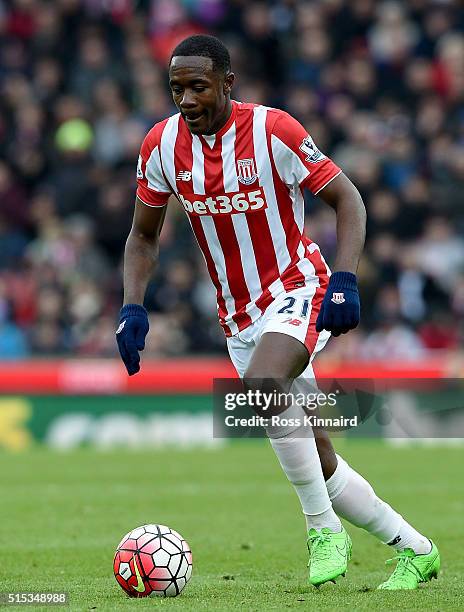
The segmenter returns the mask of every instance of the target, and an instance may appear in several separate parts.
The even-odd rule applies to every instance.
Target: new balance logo
[[[189,171],[179,171],[179,173],[177,175],[176,180],[181,181],[190,181],[192,176],[192,173]]]
[[[336,304],[341,304],[345,302],[344,293],[336,293],[334,291],[331,301]]]
[[[294,318],[292,319],[291,317],[283,321],[283,323],[287,323],[292,325],[297,326],[301,325],[302,321],[299,319]]]

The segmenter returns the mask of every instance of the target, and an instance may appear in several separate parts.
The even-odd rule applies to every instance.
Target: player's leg
[[[310,552],[310,582],[316,586],[344,574],[351,551],[351,541],[331,506],[314,438],[310,427],[278,426],[268,428],[267,433],[273,448],[285,473],[292,484],[299,498],[307,523]],[[309,360],[308,351],[300,341],[291,336],[282,333],[270,332],[262,335],[254,351],[244,377],[245,386],[250,390],[262,389],[263,379],[267,385],[266,392],[274,390],[288,392],[293,380],[303,372]]]
[[[409,547],[419,554],[430,551],[430,543],[428,539],[420,534],[405,522],[403,518],[387,504],[378,498],[371,485],[344,460],[335,452],[327,432],[320,428],[313,428],[317,447],[326,480],[326,484],[329,496],[337,512],[340,516],[356,526],[363,528],[386,544],[390,544],[399,550]]]
[[[322,428],[313,426],[313,431],[319,458],[320,456],[321,465],[325,480],[327,482],[336,470],[338,459],[331,441],[326,431]]]
[[[309,523],[308,528],[314,527],[318,529],[328,527],[340,532],[341,525],[340,521],[333,511],[321,471],[320,463],[314,440],[308,429],[306,437],[303,431],[296,435],[285,435],[294,433],[294,429],[276,430],[268,431],[272,445],[287,476],[294,485]],[[264,334],[257,349],[255,341],[257,324],[255,324],[239,335],[228,339],[227,345],[231,359],[240,377],[245,379],[249,386],[261,385],[261,379],[276,379],[281,383],[285,380],[289,382],[303,370],[308,360],[307,350],[300,342],[289,336],[275,333]]]
[[[337,455],[337,466],[333,474],[326,482],[327,488],[335,510],[340,516],[356,526],[364,529],[384,543],[393,547],[398,553],[398,567],[387,582],[379,586],[384,589],[416,589],[420,582],[426,582],[437,575],[440,564],[440,560],[437,548],[428,538],[420,533],[387,503],[378,497],[369,482],[344,461],[341,457]]]
[[[384,543],[393,547],[398,553],[398,567],[387,582],[379,586],[383,589],[395,589],[416,588],[420,582],[428,581],[437,574],[440,564],[438,551],[428,538],[421,534],[388,504],[378,497],[369,482],[357,472],[342,458],[336,454],[327,432],[320,428],[314,428],[316,443],[326,481],[327,489],[335,511],[338,515],[356,526],[364,529]],[[406,564],[410,570],[403,570]]]
[[[267,430],[271,444],[278,457],[284,471],[294,486],[306,515],[312,518],[308,526],[317,528],[328,527],[339,532],[342,524],[332,509],[322,472],[314,438],[308,428],[308,435],[304,435],[305,431],[298,431],[295,436],[296,427],[285,428],[275,427]],[[278,391],[288,392],[293,381],[305,368],[308,358],[306,348],[293,337],[278,333],[266,333],[262,337],[252,356],[244,377],[245,388],[263,389],[263,380]],[[281,387],[287,383],[286,389]],[[271,388],[265,390],[271,392]]]

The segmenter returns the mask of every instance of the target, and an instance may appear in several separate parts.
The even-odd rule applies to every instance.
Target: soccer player
[[[142,299],[157,260],[158,240],[171,193],[186,212],[216,289],[219,319],[226,336],[229,353],[236,370],[245,381],[314,379],[311,362],[330,337],[345,333],[358,326],[360,311],[356,272],[364,241],[365,209],[359,193],[342,171],[317,148],[310,135],[296,120],[281,110],[230,100],[234,78],[227,49],[217,38],[197,34],[181,42],[172,53],[169,70],[170,88],[179,113],[156,124],[147,135],[141,147],[137,171],[138,184],[133,223],[126,243],[124,263],[124,301],[117,332],[118,347],[130,376],[139,371],[140,355],[149,326]],[[437,574],[440,562],[436,546],[407,523],[394,509],[377,497],[370,484],[336,454],[326,434],[308,438],[288,426],[266,429],[272,446],[301,503],[307,524],[310,560],[309,583],[318,586],[345,573],[351,553],[351,541],[338,516],[362,528],[398,550],[396,570],[379,589],[413,589]],[[331,275],[317,245],[304,235],[304,187],[309,189],[336,210],[338,247],[334,270]]]

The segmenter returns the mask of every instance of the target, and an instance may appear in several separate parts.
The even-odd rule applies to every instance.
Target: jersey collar
[[[209,138],[211,141],[213,136],[215,136],[215,142],[218,142],[221,137],[225,134],[234,122],[236,117],[237,103],[235,100],[231,100],[231,113],[225,124],[213,135],[213,134],[209,137],[204,135],[200,135],[201,138],[205,140]]]

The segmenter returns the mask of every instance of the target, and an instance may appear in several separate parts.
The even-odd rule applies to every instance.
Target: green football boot
[[[335,579],[341,575],[345,575],[347,568],[347,564],[351,557],[351,551],[352,547],[351,538],[343,527],[340,533],[336,533],[328,528],[324,528],[317,532],[314,528],[309,529],[307,542],[309,553],[309,583],[317,587],[330,580],[335,583]]]
[[[397,560],[397,564],[395,569],[388,580],[378,586],[378,589],[391,590],[412,590],[417,588],[420,583],[429,581],[433,578],[437,578],[440,567],[440,556],[437,547],[432,541],[432,550],[427,554],[416,554],[412,549],[408,548],[398,553],[396,557],[387,561],[386,564],[390,564]]]

